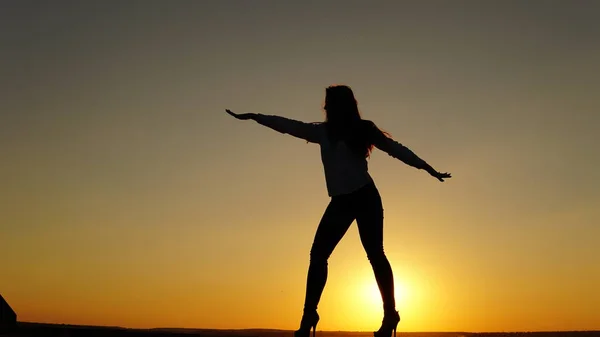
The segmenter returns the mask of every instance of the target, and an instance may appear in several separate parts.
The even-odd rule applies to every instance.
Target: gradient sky
[[[296,329],[300,321],[310,244],[328,200],[318,147],[265,128],[252,121],[237,121],[223,111],[272,113],[304,121],[321,121],[325,87],[338,82],[352,86],[363,114],[441,171],[450,171],[454,177],[444,184],[376,150],[369,167],[382,195],[385,209],[385,248],[395,272],[402,331],[487,331],[600,329],[600,179],[597,174],[600,163],[600,2],[596,1],[207,1],[0,1],[0,175],[0,292],[24,321],[145,327],[261,328]],[[372,330],[379,328],[382,311],[372,272],[353,225],[330,259],[330,277],[321,302],[319,330]]]

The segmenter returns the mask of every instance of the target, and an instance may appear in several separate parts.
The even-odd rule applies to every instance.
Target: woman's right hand
[[[437,172],[437,171],[433,174],[431,174],[441,182],[444,182],[444,179],[451,178],[451,174],[449,173],[445,173]]]
[[[236,118],[236,119],[243,120],[253,119],[255,116],[255,114],[251,113],[247,113],[237,114],[228,109],[226,109],[226,112],[230,115]]]

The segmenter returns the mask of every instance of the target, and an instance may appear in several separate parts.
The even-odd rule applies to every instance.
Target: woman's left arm
[[[250,113],[238,114],[234,113],[229,110],[225,110],[231,115],[241,120],[251,119],[262,125],[270,128],[281,133],[288,134],[298,138],[300,138],[312,143],[319,143],[319,124],[308,123],[276,115],[268,115],[257,113]]]

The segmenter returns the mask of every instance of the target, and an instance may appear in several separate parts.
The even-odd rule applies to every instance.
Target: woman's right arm
[[[419,157],[411,150],[402,144],[389,137],[376,127],[374,123],[371,126],[372,137],[374,146],[410,166],[427,171],[431,175],[441,181],[445,178],[449,178],[452,176],[447,173],[441,173],[437,171],[424,160]]]

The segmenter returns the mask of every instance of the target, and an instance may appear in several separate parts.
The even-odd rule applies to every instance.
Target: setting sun
[[[361,272],[354,275],[355,279],[352,286],[348,287],[344,296],[353,299],[347,304],[351,309],[351,316],[354,317],[355,323],[361,329],[369,330],[372,326],[376,326],[381,320],[383,312],[383,305],[382,300],[377,283],[371,270],[366,267]],[[413,313],[417,310],[419,305],[418,301],[414,300],[416,289],[411,282],[403,278],[404,275],[399,274],[395,281],[395,289],[396,307],[402,313],[403,309],[410,307]]]
[[[363,290],[366,301],[372,305],[378,308],[382,306],[382,301],[378,286],[374,280],[368,280],[363,283]],[[409,296],[409,290],[403,283],[396,281],[394,287],[395,285],[395,298],[398,303],[405,303]]]

